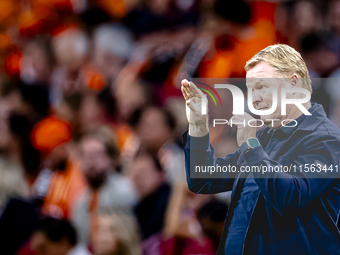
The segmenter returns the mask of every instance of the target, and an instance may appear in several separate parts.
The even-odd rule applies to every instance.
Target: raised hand
[[[181,89],[183,96],[186,101],[186,113],[187,119],[189,123],[189,135],[199,137],[206,135],[208,131],[207,115],[202,115],[201,110],[202,100],[207,100],[206,95],[201,92],[195,85],[195,84],[185,79],[181,83]]]

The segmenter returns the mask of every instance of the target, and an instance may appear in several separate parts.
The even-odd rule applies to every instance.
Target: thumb
[[[192,101],[191,103],[189,99],[188,101],[187,99],[186,104],[190,109],[190,110],[194,110],[194,107]]]
[[[186,105],[193,111],[199,111],[200,105],[193,100],[191,99],[190,99],[186,101]]]

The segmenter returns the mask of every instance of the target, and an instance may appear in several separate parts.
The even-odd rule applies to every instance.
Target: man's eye
[[[261,84],[259,87],[260,90],[264,88],[263,84],[262,86]]]

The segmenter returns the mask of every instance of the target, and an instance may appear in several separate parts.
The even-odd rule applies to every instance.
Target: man
[[[86,184],[84,179],[82,178],[82,174],[77,161],[73,157],[72,153],[71,138],[72,140],[71,129],[69,123],[55,116],[49,116],[36,123],[30,135],[30,139],[32,144],[35,149],[39,150],[42,155],[44,168],[40,166],[37,170],[33,168],[32,172],[39,170],[38,175],[33,181],[31,189],[36,199],[43,199],[42,213],[55,218],[69,218],[75,202],[84,189]],[[23,155],[27,163],[32,164],[32,155]]]
[[[166,182],[165,173],[161,166],[161,165],[157,158],[144,152],[140,152],[135,157],[131,167],[130,178],[138,192],[140,200],[138,204],[134,207],[134,211],[137,217],[138,222],[142,235],[142,239],[144,240],[148,238],[152,235],[161,231],[163,227],[165,214],[171,190],[170,186]]]
[[[340,140],[340,129],[328,119],[321,105],[308,103],[301,104],[312,114],[307,116],[293,104],[286,105],[286,115],[281,115],[280,99],[277,108],[272,114],[259,117],[269,126],[256,131],[256,127],[235,123],[242,123],[242,116],[234,116],[230,119],[237,125],[237,140],[240,148],[223,158],[215,158],[214,149],[209,142],[209,130],[206,115],[201,115],[201,103],[203,95],[192,82],[182,80],[182,92],[186,101],[189,131],[183,134],[186,160],[187,181],[190,190],[196,193],[209,194],[232,190],[232,199],[217,254],[340,254],[340,234],[336,227],[340,209],[340,182],[337,178],[339,174],[334,170],[339,164]],[[299,53],[289,46],[279,44],[270,46],[256,54],[245,66],[247,86],[252,88],[253,105],[256,110],[268,110],[272,103],[272,92],[276,87],[279,99],[283,88],[304,88],[312,92],[311,83],[306,65]],[[235,173],[224,173],[224,178],[208,178],[211,174],[201,172],[199,178],[190,178],[195,170],[195,166],[216,166],[216,164],[238,166]],[[301,170],[286,172],[269,170],[265,172],[241,172],[242,168],[254,166],[272,168],[290,165]],[[303,93],[287,93],[287,98],[294,99],[304,98]],[[311,164],[318,165],[318,173],[310,168]],[[283,119],[296,120],[289,123],[280,124]],[[254,119],[247,114],[243,117],[246,121]],[[279,121],[267,121],[274,118]],[[333,171],[328,170],[332,164]]]
[[[136,192],[129,180],[115,171],[118,160],[119,153],[112,138],[112,134],[107,129],[101,129],[96,132],[85,135],[80,142],[81,166],[87,181],[89,189],[78,201],[73,215],[76,228],[80,238],[81,243],[91,246],[98,230],[98,222],[100,210],[107,208],[121,212],[132,214],[132,207],[137,201],[137,197]]]

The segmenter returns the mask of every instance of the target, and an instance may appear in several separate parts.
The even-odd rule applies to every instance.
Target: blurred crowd
[[[244,64],[256,53],[271,44],[286,43],[301,52],[310,71],[313,89],[312,100],[322,104],[331,119],[340,126],[340,92],[337,80],[340,76],[340,0],[329,1],[191,0],[0,0],[0,254],[31,254],[60,255],[83,254],[106,255],[161,255],[216,254],[231,194],[201,195],[190,192],[187,187],[181,136],[188,126],[185,114],[185,103],[180,90],[180,81],[185,78],[245,78]],[[223,156],[237,149],[235,131],[231,127],[215,128],[210,138],[218,156]],[[231,116],[231,107],[226,114]]]

